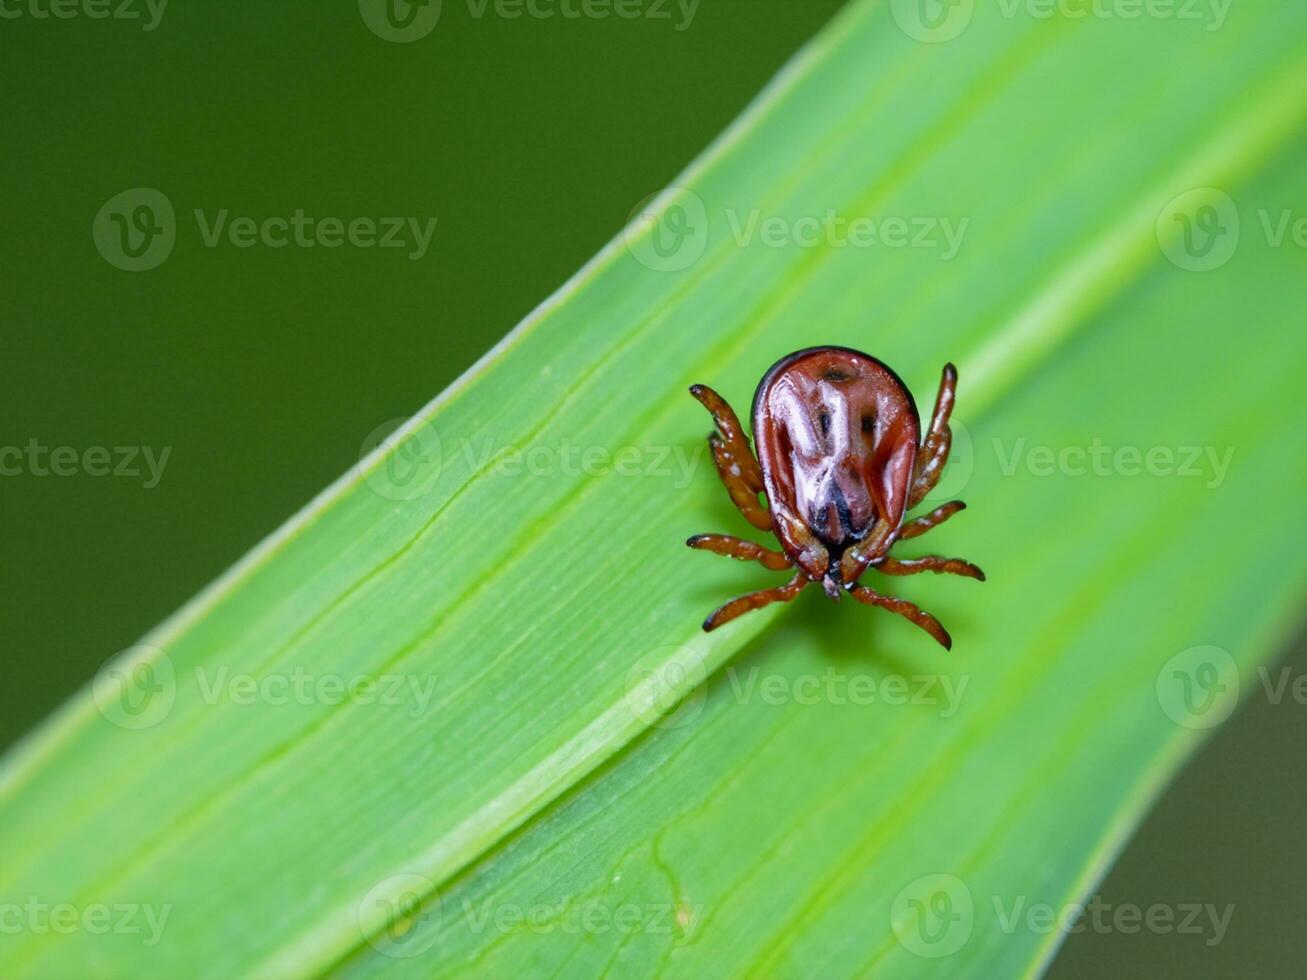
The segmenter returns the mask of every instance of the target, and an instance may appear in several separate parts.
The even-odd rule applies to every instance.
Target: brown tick
[[[846,590],[855,600],[900,614],[930,633],[944,648],[951,648],[951,637],[936,618],[905,600],[882,595],[859,581],[869,568],[888,575],[948,573],[984,580],[984,573],[970,562],[933,556],[900,561],[887,554],[895,542],[919,536],[966,507],[956,500],[904,524],[904,515],[935,487],[949,455],[952,437],[948,422],[953,406],[957,375],[952,363],[945,366],[930,426],[923,440],[918,412],[910,392],[890,367],[865,354],[842,347],[815,347],[793,353],[773,365],[758,385],[752,407],[756,457],[733,409],[710,387],[694,384],[689,392],[711,412],[718,430],[709,435],[709,445],[720,476],[734,504],[755,528],[773,532],[784,550],[777,552],[747,540],[716,534],[697,535],[686,541],[690,547],[761,564],[770,570],[799,569],[788,584],[743,595],[718,608],[702,625],[706,632],[773,601],[789,602],[810,583],[819,583],[833,601]]]

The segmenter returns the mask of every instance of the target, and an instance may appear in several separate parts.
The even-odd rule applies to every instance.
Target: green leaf
[[[23,926],[0,944],[0,976],[457,975],[1007,975],[1038,970],[1060,937],[1012,910],[1082,900],[1167,778],[1274,653],[1299,613],[1303,582],[1300,438],[1307,353],[1298,336],[1307,258],[1279,219],[1304,197],[1307,7],[1269,3],[1212,18],[1033,15],[1022,5],[954,5],[956,37],[921,32],[908,4],[852,3],[670,191],[468,375],[11,753],[0,771],[0,902]],[[944,620],[957,641],[951,655],[891,615],[809,594],[704,636],[698,623],[726,598],[773,582],[774,574],[684,549],[690,532],[746,533],[703,452],[708,419],[684,388],[709,382],[743,410],[760,373],[784,352],[823,342],[863,348],[895,366],[926,405],[946,359],[959,364],[958,441],[944,487],[971,507],[918,545],[978,561],[991,580],[888,580]],[[52,906],[71,908],[72,927],[52,926]]]

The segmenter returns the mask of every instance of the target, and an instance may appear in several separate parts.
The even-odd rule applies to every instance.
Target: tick
[[[797,569],[788,584],[743,595],[718,608],[702,625],[708,632],[750,611],[777,602],[789,602],[811,583],[818,583],[833,601],[846,592],[861,603],[880,607],[908,618],[949,649],[953,641],[938,620],[909,601],[881,594],[860,581],[868,569],[892,576],[931,572],[985,579],[983,572],[970,562],[933,556],[899,560],[888,555],[895,542],[920,536],[966,507],[954,500],[905,523],[905,514],[935,488],[948,457],[952,438],[949,423],[958,375],[952,363],[945,365],[931,423],[923,438],[914,399],[899,377],[878,359],[845,347],[814,347],[789,354],[766,371],[753,397],[752,417],[756,456],[735,412],[723,398],[706,385],[693,385],[689,392],[711,412],[717,428],[707,438],[718,473],[736,507],[753,526],[776,535],[781,552],[730,535],[706,534],[688,538],[687,546],[762,565],[771,570]]]

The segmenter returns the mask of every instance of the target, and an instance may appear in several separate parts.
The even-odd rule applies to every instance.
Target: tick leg
[[[686,542],[689,547],[704,550],[743,561],[757,561],[767,568],[773,570],[781,570],[792,567],[793,563],[787,554],[768,549],[753,542],[727,535],[710,534],[692,536]]]
[[[762,530],[770,530],[772,526],[769,514],[757,497],[764,487],[760,468],[747,437],[734,411],[722,397],[708,386],[695,384],[689,392],[711,412],[718,431],[709,435],[709,445],[720,476],[736,506],[752,524]]]
[[[980,581],[985,581],[985,575],[979,567],[960,559],[948,559],[936,556],[929,556],[916,559],[899,560],[887,557],[870,567],[888,575],[910,575],[925,572],[945,573],[974,578]]]
[[[909,496],[908,507],[915,506],[936,486],[949,454],[952,436],[948,423],[954,404],[957,375],[955,367],[950,363],[944,367],[931,424],[916,457],[914,482]]]
[[[761,470],[753,454],[749,440],[744,431],[735,412],[721,396],[708,386],[697,384],[690,387],[690,393],[709,410],[730,455],[734,457],[741,471],[741,475],[746,485],[758,492],[763,489]]]
[[[759,501],[758,490],[753,489],[744,474],[744,469],[740,466],[737,458],[728,447],[728,443],[715,432],[709,435],[709,444],[720,478],[725,486],[732,501],[750,523],[760,530],[772,530],[772,520],[767,508]]]
[[[775,602],[789,602],[811,581],[802,573],[798,573],[790,582],[783,586],[758,591],[737,598],[720,607],[704,621],[703,628],[705,632],[711,631],[745,613],[765,606]]]
[[[854,584],[848,591],[859,602],[880,607],[903,616],[927,632],[946,649],[951,649],[951,637],[937,619],[907,600],[881,595],[868,587],[860,584]]]
[[[898,540],[905,540],[917,537],[947,520],[952,516],[966,507],[965,503],[958,501],[952,501],[937,508],[928,514],[917,518],[903,525],[898,535]]]

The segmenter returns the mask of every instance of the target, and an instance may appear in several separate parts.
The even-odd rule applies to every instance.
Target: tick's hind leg
[[[880,607],[903,616],[926,631],[946,649],[951,649],[952,641],[948,633],[937,619],[914,604],[906,600],[882,595],[868,587],[860,584],[854,584],[848,591],[859,602]]]
[[[914,468],[915,475],[908,502],[909,507],[916,506],[937,484],[949,454],[952,436],[948,423],[954,404],[957,375],[955,367],[950,363],[944,367],[939,390],[930,426],[917,455]]]
[[[952,501],[939,507],[927,514],[905,523],[901,528],[896,540],[905,540],[917,537],[947,520],[952,516],[967,506],[961,501]]]
[[[783,586],[757,591],[732,600],[715,611],[703,623],[704,632],[709,632],[747,612],[760,608],[775,602],[789,602],[811,581],[802,573],[798,573],[790,582]]]
[[[767,568],[773,570],[782,570],[793,566],[793,562],[786,554],[768,549],[753,542],[727,535],[710,534],[692,536],[686,542],[689,547],[710,552],[744,561],[757,561]]]
[[[974,578],[980,581],[985,581],[985,575],[978,566],[960,559],[948,559],[937,556],[927,556],[916,559],[907,559],[901,560],[887,557],[870,567],[888,575],[909,575],[927,572],[951,574]]]
[[[762,530],[770,530],[772,525],[769,513],[759,500],[758,494],[764,489],[761,470],[736,414],[726,401],[712,389],[704,385],[695,385],[690,388],[690,393],[710,411],[719,430],[709,435],[709,445],[717,470],[733,502],[751,524]]]

